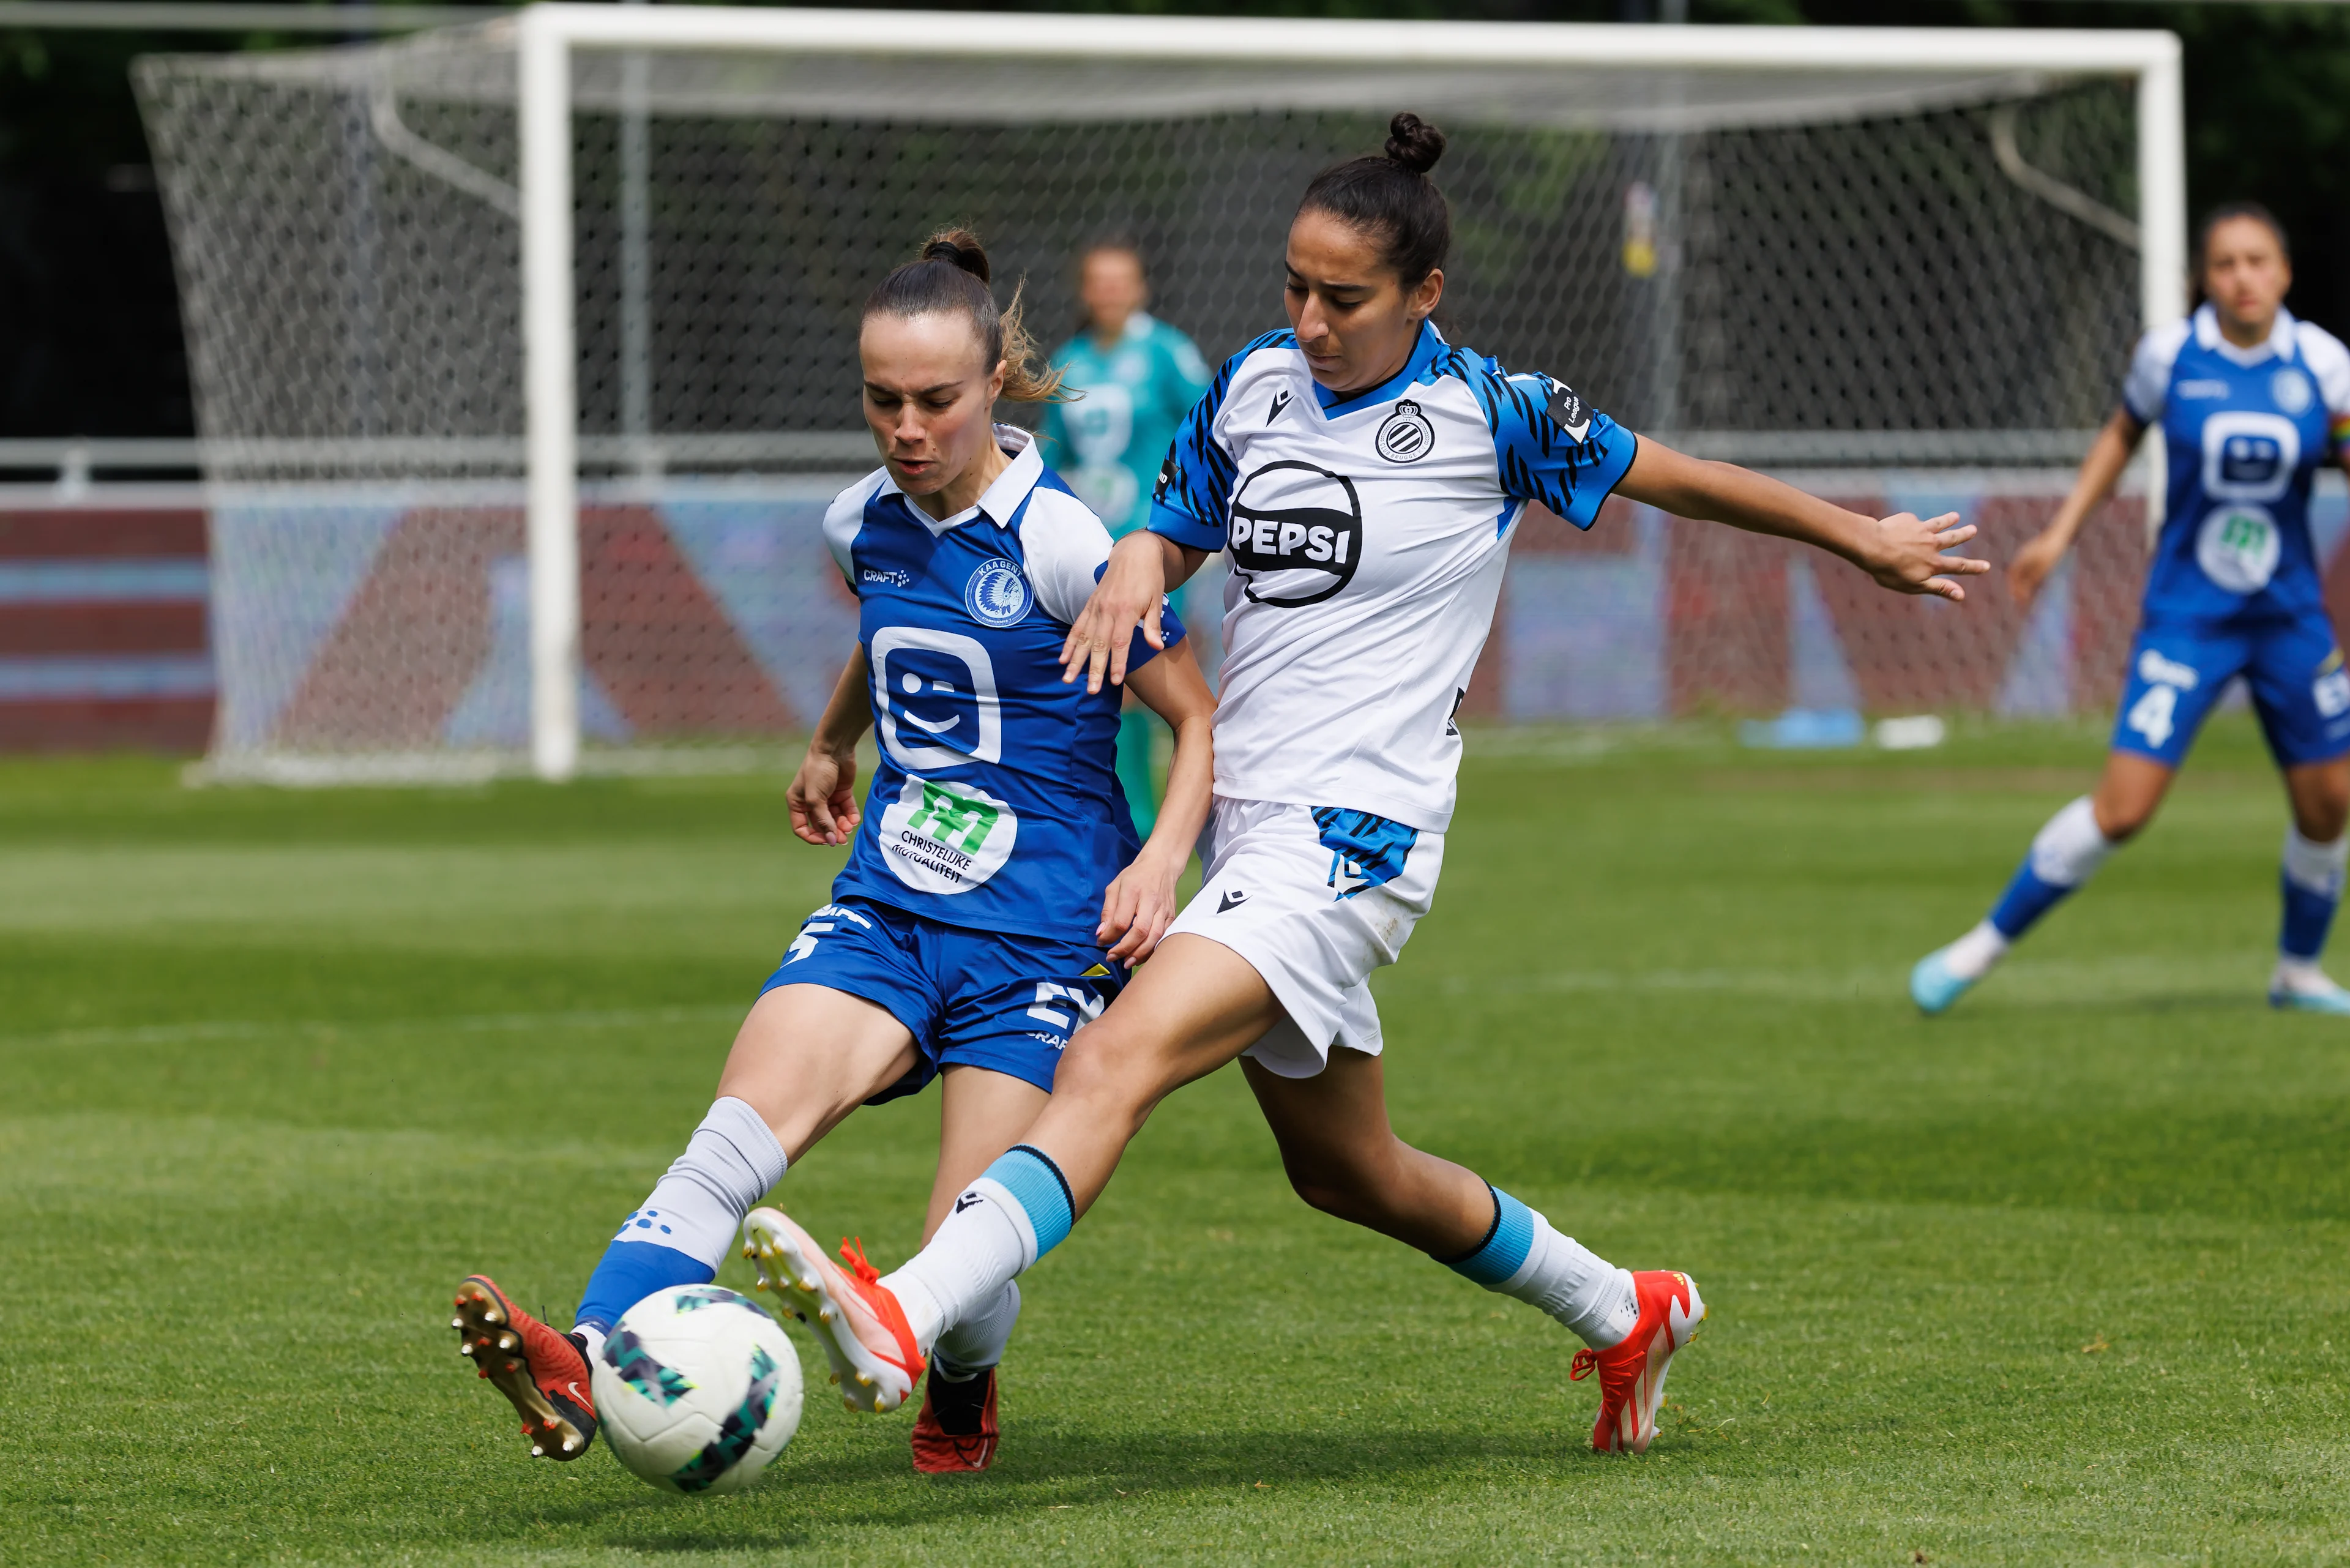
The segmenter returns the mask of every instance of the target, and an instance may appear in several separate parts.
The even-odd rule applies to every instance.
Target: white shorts
[[[1432,900],[1441,865],[1444,835],[1417,830],[1365,811],[1217,798],[1198,846],[1205,874],[1201,890],[1168,930],[1205,937],[1232,950],[1257,970],[1288,1014],[1244,1054],[1279,1075],[1302,1078],[1319,1075],[1334,1044],[1377,1055],[1383,1045],[1378,1015],[1367,981],[1373,970],[1394,961]]]

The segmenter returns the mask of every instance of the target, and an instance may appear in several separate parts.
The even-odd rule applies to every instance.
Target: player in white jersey
[[[1259,338],[1232,358],[1177,437],[1149,532],[1124,540],[1063,651],[1089,687],[1121,678],[1130,633],[1158,636],[1159,596],[1219,548],[1230,556],[1223,674],[1215,722],[1217,804],[1201,844],[1207,877],[1149,966],[1063,1057],[1053,1099],[1025,1137],[963,1193],[931,1243],[902,1270],[869,1284],[832,1267],[800,1229],[770,1210],[752,1217],[764,1272],[827,1319],[835,1343],[883,1378],[1062,1240],[1097,1196],[1152,1106],[1172,1090],[1240,1056],[1295,1187],[1309,1204],[1420,1248],[1480,1283],[1537,1305],[1584,1339],[1570,1376],[1602,1379],[1595,1448],[1646,1449],[1669,1364],[1706,1312],[1686,1274],[1616,1268],[1470,1170],[1403,1144],[1388,1127],[1370,971],[1394,960],[1433,898],[1461,744],[1454,715],[1486,635],[1513,527],[1535,502],[1587,528],[1611,492],[1675,513],[1807,541],[1841,555],[1894,590],[1964,598],[1956,577],[1989,568],[1941,554],[1973,535],[1954,518],[1861,517],[1736,467],[1692,461],[1624,431],[1550,377],[1517,374],[1445,342],[1428,321],[1441,295],[1450,211],[1426,173],[1444,146],[1435,128],[1399,114],[1385,155],[1342,163],[1310,185],[1288,234],[1286,296],[1292,328]]]

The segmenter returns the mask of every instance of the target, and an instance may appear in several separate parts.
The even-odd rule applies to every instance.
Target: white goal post
[[[1925,66],[1947,74],[2112,73],[2136,78],[2142,319],[2150,327],[2173,318],[2185,303],[2187,223],[2180,43],[2169,32],[1470,24],[791,10],[751,7],[627,6],[557,3],[531,5],[516,19],[532,622],[532,756],[540,777],[568,778],[578,758],[577,440],[571,172],[574,53],[660,48],[871,57],[900,54],[983,59],[1213,63],[1303,62],[1395,71],[1399,96],[1412,95],[1415,73],[1478,70],[1520,75],[1549,68],[1685,72],[1698,84],[1710,73],[1844,76],[1855,84]]]
[[[148,57],[136,71],[178,260],[213,525],[223,774],[378,777],[629,765],[627,749],[779,738],[820,708],[847,610],[810,542],[822,497],[874,460],[853,413],[856,302],[933,226],[974,222],[1047,332],[1071,318],[1073,255],[1109,233],[1142,244],[1163,313],[1214,359],[1278,319],[1272,256],[1305,178],[1378,141],[1389,112],[1415,109],[1454,139],[1440,174],[1457,213],[1446,327],[1506,362],[1569,376],[1603,408],[1690,451],[1797,475],[1849,504],[1970,509],[1994,551],[2013,546],[2105,415],[2131,337],[2183,308],[2188,269],[2179,41],[2168,32],[1412,23],[547,3],[486,23],[339,49]],[[2073,713],[2103,704],[2134,568],[2123,546],[2023,613],[1992,588],[1960,617],[1847,598],[1835,575],[1634,511],[1589,536],[1532,529],[1468,710],[1519,718],[1662,716],[1815,706]]]

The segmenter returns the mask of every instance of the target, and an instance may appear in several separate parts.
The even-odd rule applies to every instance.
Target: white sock
[[[712,1269],[738,1245],[741,1223],[751,1208],[784,1176],[789,1161],[764,1118],[746,1102],[730,1096],[716,1100],[681,1154],[662,1177],[641,1208],[630,1216],[615,1240],[652,1242],[694,1257]]]
[[[2108,858],[2116,846],[2097,826],[2091,797],[2084,795],[2066,805],[2045,824],[2033,842],[2030,859],[2033,872],[2041,880],[2056,887],[2074,888],[2089,877]]]
[[[586,1340],[586,1357],[592,1366],[598,1359],[608,1336],[603,1330],[592,1324],[579,1323],[570,1332]]]
[[[995,1302],[970,1314],[937,1335],[933,1352],[933,1375],[952,1382],[961,1382],[1000,1364],[1019,1314],[1022,1297],[1016,1282],[1008,1282]]]
[[[1596,1349],[1611,1347],[1630,1334],[1638,1317],[1638,1293],[1629,1271],[1611,1265],[1567,1236],[1558,1233],[1538,1211],[1533,1213],[1534,1238],[1525,1262],[1512,1277],[1493,1289],[1542,1309]]]
[[[2294,826],[2288,825],[2282,854],[2282,868],[2285,878],[2321,897],[2338,899],[2342,893],[2346,866],[2350,866],[2350,833],[2326,844],[2305,838]]]
[[[2319,960],[2300,958],[2280,953],[2272,976],[2270,988],[2293,994],[2324,994],[2335,989],[2334,983],[2324,970]]]
[[[1987,917],[1943,950],[1943,961],[1950,971],[1964,979],[1980,981],[2003,957],[2010,945],[2009,940]]]
[[[904,1266],[879,1282],[896,1294],[921,1350],[927,1355],[943,1332],[993,1305],[1003,1290],[1037,1257],[1036,1240],[1022,1206],[993,1179],[983,1176],[958,1199],[956,1207],[926,1246]]]

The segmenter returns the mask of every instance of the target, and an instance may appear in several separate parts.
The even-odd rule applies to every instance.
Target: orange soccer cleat
[[[990,1467],[999,1441],[996,1369],[991,1367],[960,1383],[942,1381],[934,1370],[926,1386],[924,1400],[911,1436],[913,1466],[918,1472],[932,1474],[982,1471]]]
[[[1679,1272],[1649,1271],[1633,1274],[1639,1309],[1636,1325],[1622,1342],[1605,1350],[1582,1349],[1572,1359],[1570,1379],[1582,1380],[1596,1370],[1601,1383],[1601,1405],[1592,1437],[1595,1450],[1645,1452],[1656,1436],[1656,1418],[1672,1355],[1690,1343],[1708,1314],[1693,1281]]]
[[[514,1306],[488,1277],[474,1274],[459,1286],[452,1324],[460,1334],[459,1352],[473,1360],[480,1376],[493,1382],[524,1417],[523,1436],[530,1442],[532,1455],[566,1462],[587,1452],[597,1430],[590,1369],[580,1342],[552,1328]]]
[[[744,1220],[744,1255],[758,1266],[760,1289],[778,1293],[786,1308],[815,1332],[834,1368],[832,1378],[849,1409],[874,1412],[894,1410],[906,1400],[924,1370],[925,1359],[899,1304],[858,1247],[844,1240],[840,1252],[848,1271],[832,1262],[804,1230],[774,1208],[755,1208]]]

